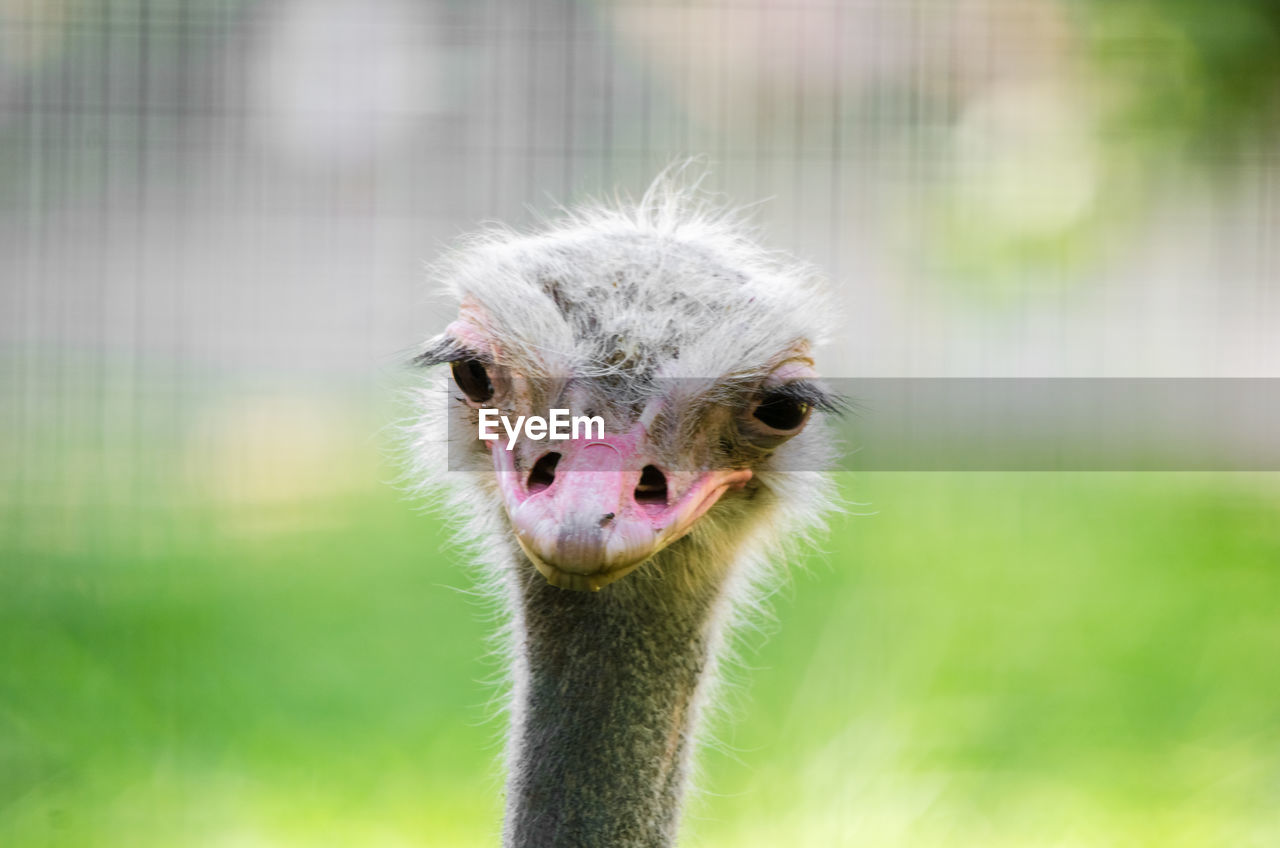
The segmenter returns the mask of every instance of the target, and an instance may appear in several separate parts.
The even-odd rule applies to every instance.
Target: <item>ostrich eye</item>
[[[811,407],[809,403],[781,393],[771,393],[765,395],[751,413],[754,418],[771,429],[785,432],[797,429],[807,420]]]
[[[483,403],[491,399],[494,394],[494,388],[485,365],[477,359],[469,358],[451,362],[452,375],[459,388],[472,403]]]

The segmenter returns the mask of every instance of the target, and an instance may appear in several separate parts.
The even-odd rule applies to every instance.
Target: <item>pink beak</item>
[[[515,470],[512,455],[500,441],[489,442],[505,505],[521,548],[548,581],[559,588],[596,591],[630,572],[668,545],[685,535],[728,489],[743,487],[753,474],[749,468],[695,472],[666,472],[644,462],[643,453],[647,436],[643,423],[639,423],[625,435],[551,442],[539,465],[552,475],[521,474]]]

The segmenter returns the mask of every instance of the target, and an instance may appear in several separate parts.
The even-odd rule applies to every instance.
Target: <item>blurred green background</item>
[[[502,789],[493,610],[476,596],[464,549],[396,487],[395,432],[407,353],[449,318],[420,269],[457,236],[493,218],[526,227],[560,203],[643,188],[660,168],[690,153],[705,156],[708,189],[751,209],[767,240],[828,270],[845,315],[821,362],[830,377],[1280,377],[1279,5],[1261,1],[1058,0],[661,2],[322,0],[0,0],[0,846],[494,846]],[[745,638],[684,827],[689,846],[1280,846],[1280,479],[1275,473],[851,473],[839,475],[849,506],[816,552],[788,565],[769,620]]]
[[[684,828],[690,845],[1063,846],[1271,846],[1280,841],[1280,618],[1280,482],[1263,475],[884,473],[846,476],[844,495],[872,505],[837,521],[821,553],[797,564],[773,605],[777,621],[746,637],[742,664],[729,672],[728,721],[720,721]],[[501,731],[491,681],[500,671],[486,651],[491,611],[472,594],[465,558],[448,548],[438,522],[418,516],[371,472],[376,455],[356,452],[331,469],[350,489],[218,502],[171,491],[152,510],[88,513],[67,524],[32,520],[6,535],[0,604],[0,841],[7,845],[379,846],[495,844],[500,812]]]

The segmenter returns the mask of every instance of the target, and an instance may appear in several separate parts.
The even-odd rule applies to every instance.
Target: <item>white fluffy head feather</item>
[[[531,234],[495,227],[468,238],[433,266],[434,284],[459,304],[474,304],[485,334],[498,341],[502,366],[534,374],[570,374],[597,379],[601,392],[614,392],[611,421],[622,420],[649,386],[694,386],[707,395],[759,381],[788,355],[822,345],[833,325],[834,310],[827,284],[811,266],[759,246],[756,232],[736,212],[715,204],[677,173],[662,175],[637,202],[600,203],[569,210]],[[732,585],[761,585],[765,563],[821,526],[834,498],[826,471],[834,452],[830,429],[819,415],[798,435],[755,462],[757,488],[750,500],[727,498],[701,521],[685,547],[734,562]],[[519,550],[511,541],[486,450],[477,441],[470,411],[451,401],[448,376],[437,373],[415,393],[416,410],[408,425],[411,485],[422,495],[448,497],[450,515],[489,563],[502,569]],[[654,559],[682,554],[680,542]]]

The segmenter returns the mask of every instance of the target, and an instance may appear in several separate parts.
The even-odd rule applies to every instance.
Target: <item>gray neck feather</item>
[[[523,630],[517,630],[517,660],[523,667],[515,706],[504,842],[510,848],[658,848],[674,844],[696,717],[697,695],[714,639],[717,588],[675,587],[652,573],[636,573],[593,594],[552,588],[526,564],[517,580]]]

